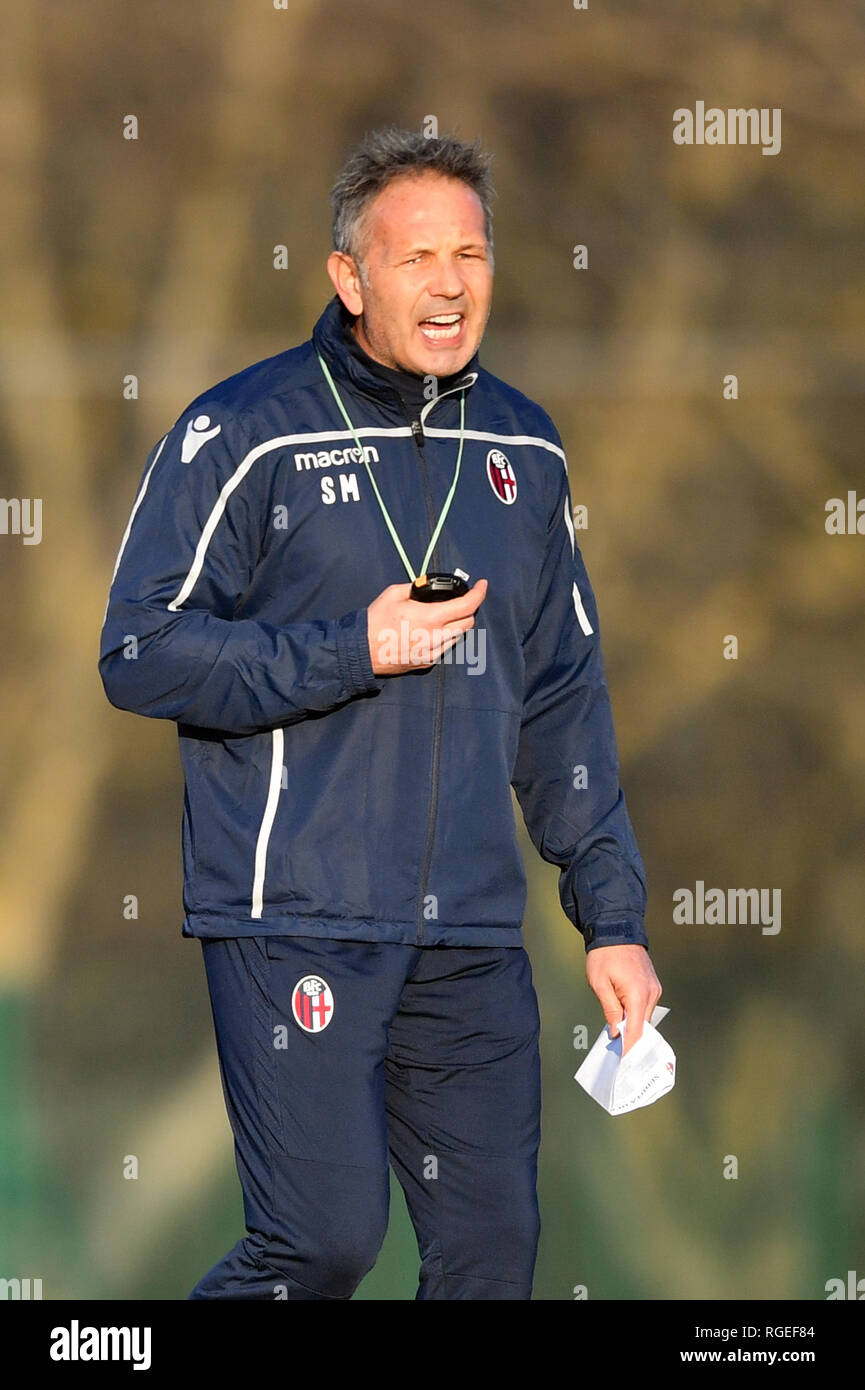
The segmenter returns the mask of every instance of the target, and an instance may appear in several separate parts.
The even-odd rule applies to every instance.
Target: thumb
[[[610,1018],[609,1014],[605,1014],[609,1025],[610,1037],[615,1040],[620,1034],[620,1026],[624,1019],[624,1015],[620,1008],[615,1019]]]

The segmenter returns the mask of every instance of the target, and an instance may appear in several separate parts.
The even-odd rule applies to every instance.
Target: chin
[[[423,375],[432,375],[438,377],[450,376],[463,370],[474,353],[463,350],[459,353],[449,354],[434,352],[430,353],[428,361],[414,370]]]

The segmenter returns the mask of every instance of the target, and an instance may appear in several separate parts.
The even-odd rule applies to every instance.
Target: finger
[[[437,632],[435,639],[431,649],[441,651],[450,647],[468,630],[474,625],[474,620],[470,618],[458,623],[453,623]]]
[[[635,1021],[632,1034],[630,1028],[627,1032],[622,1052],[623,1058],[632,1049],[642,1035],[643,1025],[643,1021],[638,1015],[634,1015]]]
[[[644,1015],[645,1021],[650,1022],[660,997],[660,991],[652,991],[649,997],[649,1001],[647,1004]]]
[[[624,1002],[625,1013],[629,1021],[626,1040],[623,1049],[623,1057],[635,1045],[642,1035],[644,1022],[647,1018],[647,1000],[644,992],[641,990],[628,993],[625,997]],[[652,1013],[650,1007],[648,1013]]]
[[[434,604],[424,604],[423,608],[434,610],[428,614],[430,622],[441,623],[445,624],[474,613],[486,595],[487,587],[487,579],[479,579],[466,594]],[[412,600],[413,603],[418,603],[418,600]]]
[[[430,647],[429,656],[430,664],[433,664],[454,647],[460,638],[456,637],[451,640],[440,642]]]
[[[607,980],[592,986],[600,1003],[612,1038],[619,1036],[619,1030],[618,1025],[624,1017],[624,1011],[621,1003],[611,983]]]

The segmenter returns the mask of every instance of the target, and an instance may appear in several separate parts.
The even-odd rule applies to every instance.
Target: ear
[[[327,271],[338,295],[349,313],[357,318],[363,310],[362,286],[358,269],[353,258],[349,254],[333,251],[329,257],[327,263]]]

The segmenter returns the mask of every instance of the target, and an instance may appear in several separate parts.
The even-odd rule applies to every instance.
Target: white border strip
[[[260,827],[256,846],[251,909],[251,918],[261,919],[263,911],[263,895],[268,845],[281,788],[284,738],[282,728],[277,728],[272,731],[272,759],[268,795]]]
[[[146,493],[151,474],[159,458],[170,431],[161,439],[152,462],[146,474],[141,487],[132,507],[116,558],[111,581],[111,585],[114,582],[131,530],[134,519]],[[110,598],[109,593],[102,624],[103,629],[107,616]]]
[[[133,505],[119,549],[112,576],[112,583],[117,572],[131,529],[135,516],[147,491],[150,477],[159,458],[168,437],[167,433],[160,442],[152,462]]]
[[[575,610],[584,635],[591,635],[594,631],[588,619],[582,602],[576,582],[573,582],[573,598]]]
[[[409,427],[378,428],[373,427],[361,427],[355,431],[333,430],[275,437],[256,446],[246,455],[232,476],[225,483],[202,531],[189,572],[177,595],[167,606],[170,611],[177,611],[189,596],[202,570],[208,546],[221,519],[230,496],[258,459],[275,449],[303,442],[322,441],[360,437],[404,437],[412,435]],[[487,442],[541,446],[565,459],[563,451],[553,444],[538,437],[487,434],[479,431],[465,431],[465,437]],[[426,433],[431,437],[458,438],[460,432],[427,429]]]
[[[426,420],[426,416],[439,400],[458,391],[470,388],[478,378],[478,373],[470,373],[470,374],[457,385],[443,392],[437,394],[433,397],[421,408],[420,415],[420,424],[425,427]]]
[[[503,435],[465,429],[464,438],[497,443],[519,445],[533,445],[541,447],[555,454],[565,462],[566,458],[564,451],[556,445],[549,441],[540,437],[520,435]],[[434,438],[459,438],[459,430],[438,429],[431,427],[425,427],[425,435]]]
[[[584,635],[591,635],[594,631],[587,617],[576,582],[573,582],[573,600],[576,613]],[[569,496],[566,495],[563,509],[564,519],[569,535],[573,557],[575,550],[575,539],[573,521],[569,507]]]

